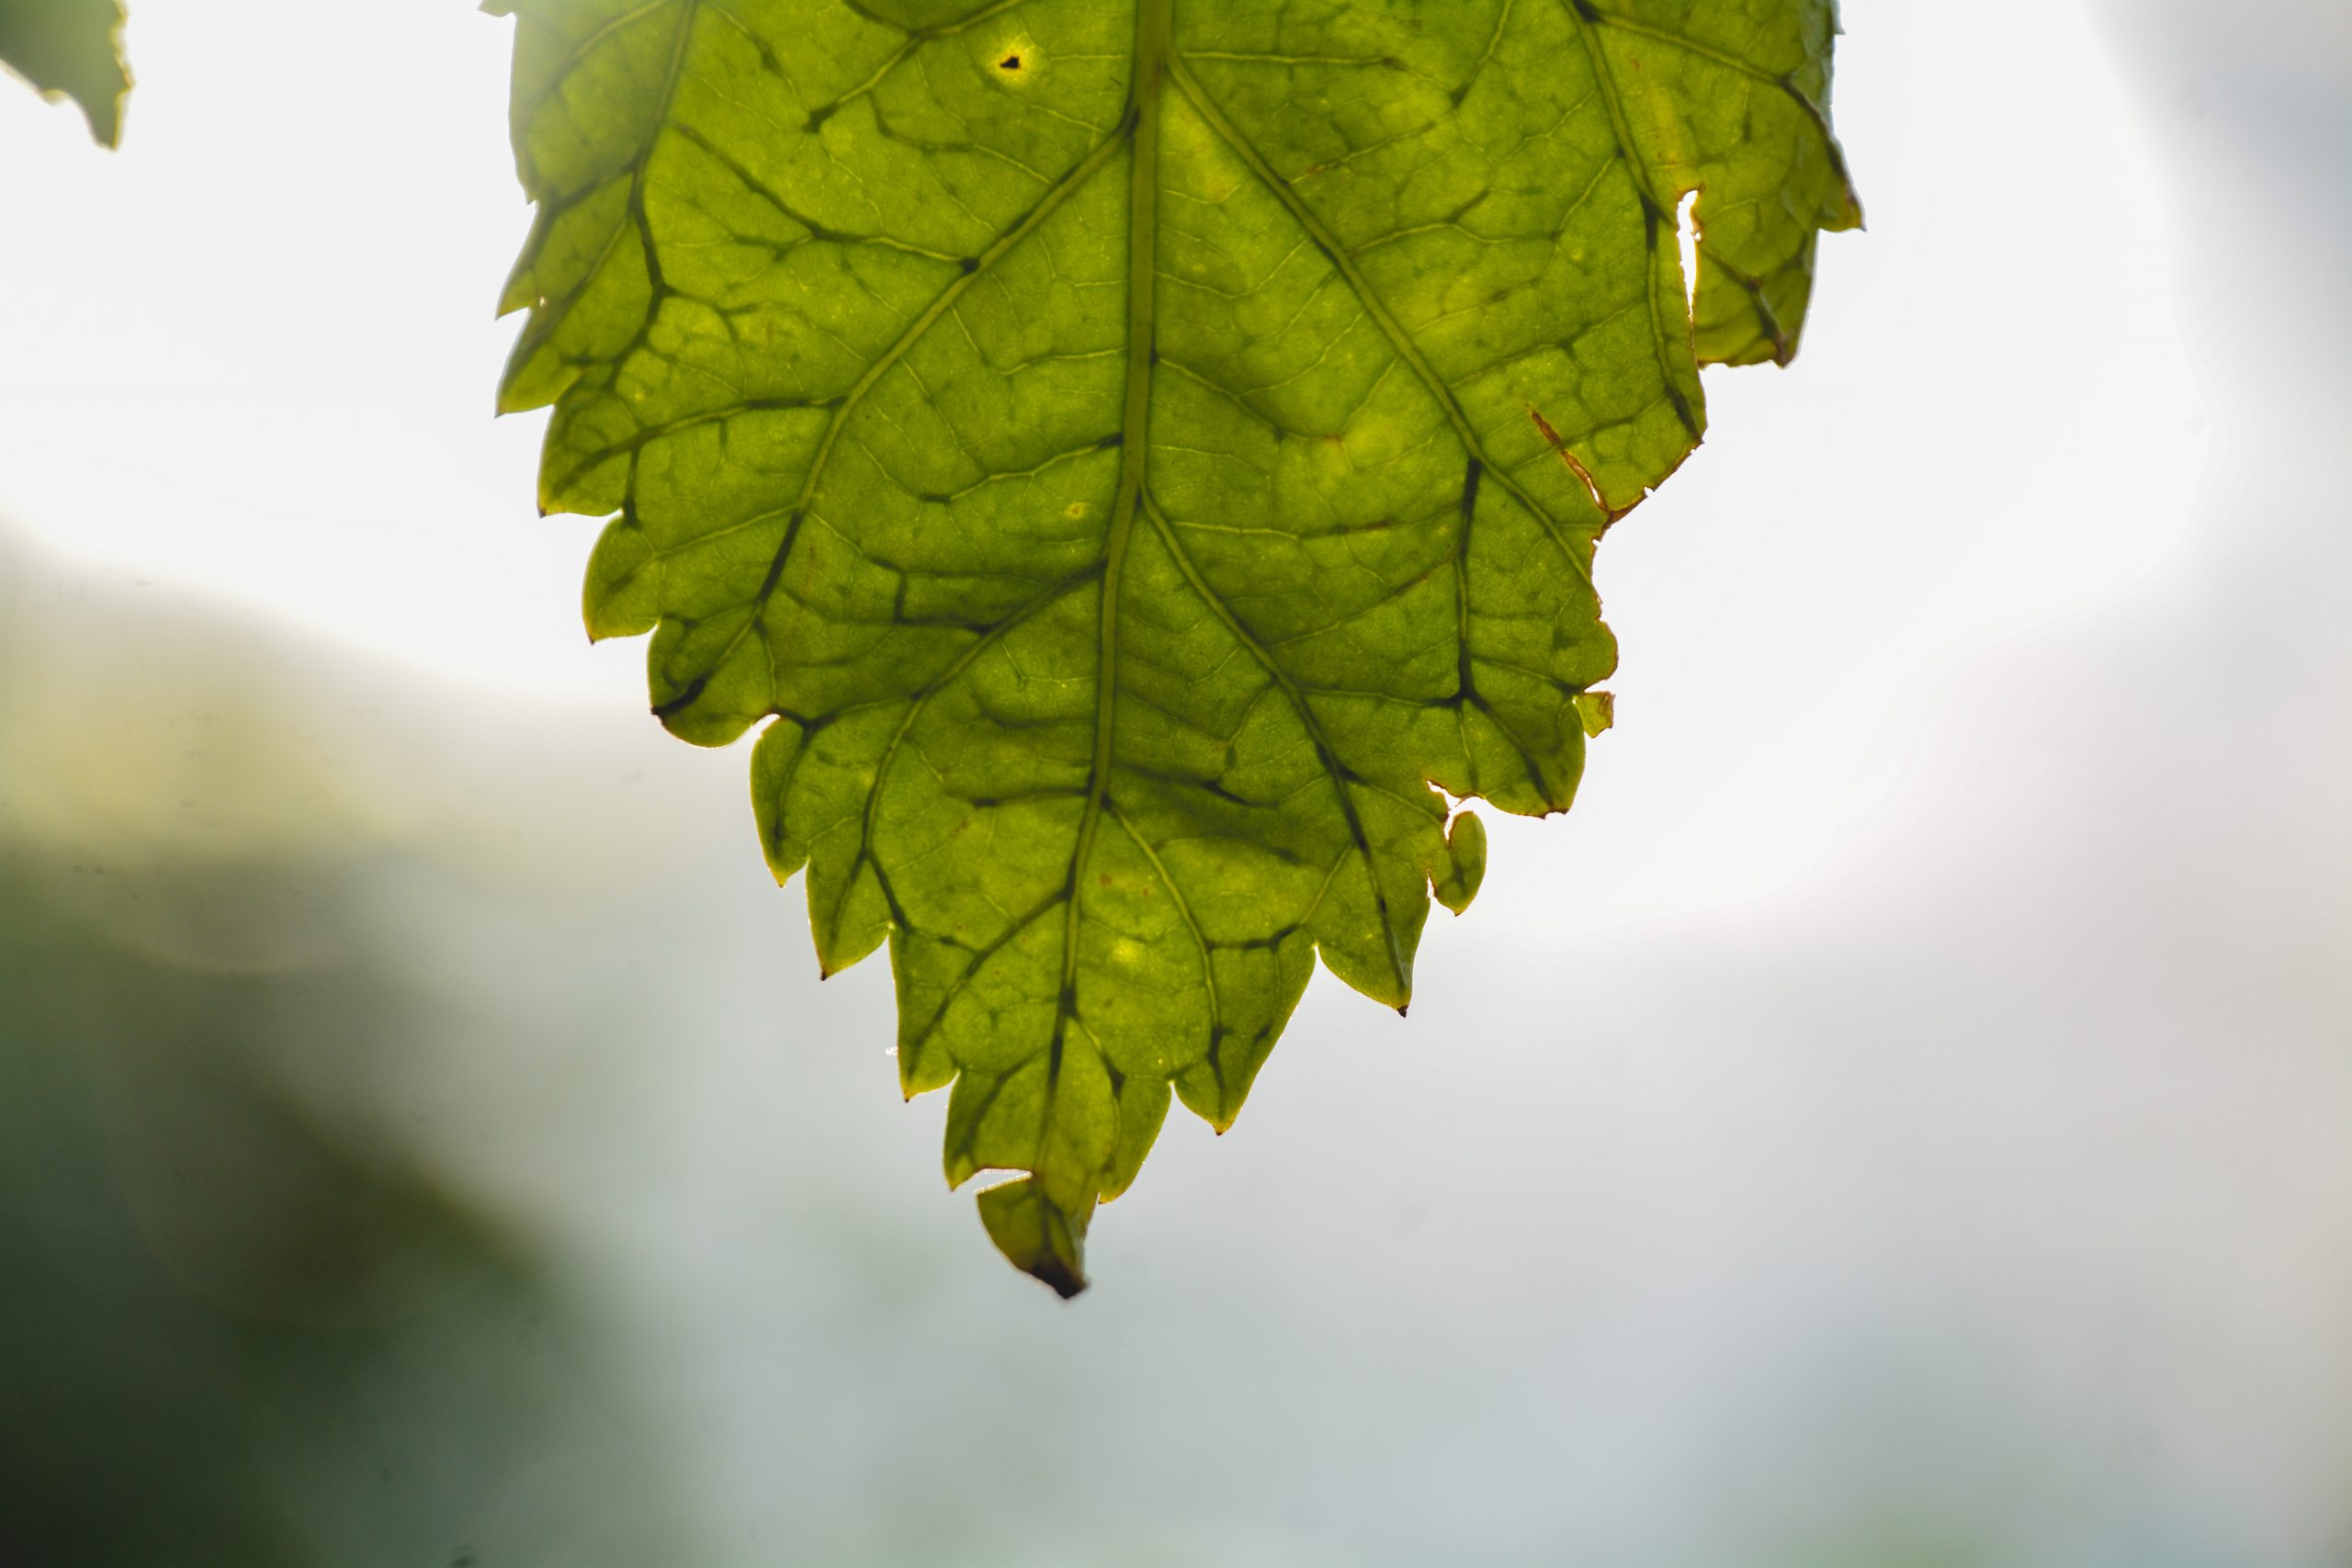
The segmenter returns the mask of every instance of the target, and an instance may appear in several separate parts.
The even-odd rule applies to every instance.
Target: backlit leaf
[[[1082,1241],[1095,1207],[1132,1181],[1174,1096],[1221,1130],[1231,1123],[1316,964],[1401,1010],[1431,895],[1463,908],[1485,873],[1485,830],[1448,797],[1532,816],[1569,806],[1616,655],[1590,581],[1595,539],[1686,457],[1703,430],[1701,364],[1788,358],[1805,310],[1816,233],[1859,220],[1825,114],[1834,11],[1826,0],[501,0],[517,17],[514,130],[522,176],[540,212],[503,305],[531,311],[503,380],[502,408],[554,406],[540,484],[543,508],[612,516],[590,563],[584,614],[595,637],[649,633],[653,711],[681,738],[724,745],[754,726],[753,802],[774,873],[804,873],[820,963],[831,973],[890,942],[905,1091],[948,1087],[946,1174],[1015,1173],[980,1196],[986,1228],[1010,1258],[1066,1294],[1083,1286]]]

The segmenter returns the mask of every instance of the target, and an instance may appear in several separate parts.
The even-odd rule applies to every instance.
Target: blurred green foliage
[[[548,1450],[615,1417],[595,1408],[612,1395],[552,1280],[515,1231],[449,1185],[390,1131],[381,1097],[399,1078],[402,1039],[434,1025],[430,1009],[364,953],[283,966],[198,957],[288,935],[353,929],[343,873],[238,866],[123,874],[13,847],[0,861],[0,1561],[28,1563],[288,1565],[444,1562],[535,1508],[551,1540],[584,1497],[531,1495],[531,1475]],[[155,938],[176,931],[197,939],[178,954]]]
[[[429,798],[419,780],[393,790],[352,739],[383,722],[366,714],[332,731],[291,717],[332,682],[342,702],[366,704],[349,677],[209,620],[74,587],[12,553],[0,559],[0,1562],[97,1568],[651,1562],[677,1535],[672,1486],[605,1326],[536,1216],[513,1213],[455,1160],[434,1047],[481,1029],[480,998],[435,987],[385,906],[402,855],[386,797]]]

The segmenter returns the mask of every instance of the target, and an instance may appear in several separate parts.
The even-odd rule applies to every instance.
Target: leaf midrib
[[[1173,0],[1138,0],[1127,125],[1130,149],[1127,333],[1120,471],[1114,510],[1106,535],[1100,595],[1095,728],[1088,794],[1068,874],[1060,977],[1048,1049],[1037,1161],[1051,1130],[1068,1029],[1074,1015],[1080,913],[1080,879],[1091,856],[1110,778],[1117,694],[1118,615],[1127,549],[1143,495],[1155,345],[1158,277],[1157,231],[1162,79],[1171,53]]]

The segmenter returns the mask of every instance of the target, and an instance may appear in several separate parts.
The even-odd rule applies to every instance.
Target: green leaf
[[[96,140],[109,148],[119,144],[122,104],[133,83],[119,43],[124,17],[121,0],[0,0],[0,63],[32,85],[49,100],[71,97],[82,108]]]
[[[1174,1095],[1221,1131],[1231,1123],[1316,964],[1401,1011],[1432,890],[1459,910],[1484,874],[1484,829],[1447,795],[1535,816],[1569,806],[1615,656],[1590,581],[1595,539],[1684,458],[1702,431],[1702,363],[1788,358],[1804,311],[1816,233],[1859,220],[1824,114],[1834,13],[1828,0],[500,0],[517,15],[514,139],[538,218],[503,304],[531,311],[502,387],[504,410],[555,404],[541,477],[544,509],[614,515],[591,559],[584,612],[593,637],[649,633],[653,711],[679,737],[716,746],[764,724],[752,761],[754,807],[777,878],[805,871],[818,955],[830,974],[889,941],[899,1003],[899,1068],[908,1094],[948,1085],[946,1174],[1022,1173],[980,1197],[988,1231],[1015,1263],[1071,1293],[1092,1209],[1132,1181]],[[1696,191],[1698,277],[1686,293],[1677,208]]]

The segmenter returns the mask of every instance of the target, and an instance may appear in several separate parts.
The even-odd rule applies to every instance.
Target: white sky
[[[1901,784],[1908,735],[1951,671],[1989,645],[2018,642],[2092,604],[2151,591],[2177,563],[2196,485],[2199,418],[2175,328],[2165,237],[2146,150],[2086,24],[2067,7],[2007,0],[1962,29],[1917,5],[1850,6],[1835,109],[1870,214],[1870,231],[1826,240],[1814,327],[1793,369],[1711,373],[1709,446],[1603,548],[1600,580],[1624,649],[1619,730],[1596,747],[1575,843],[1579,880],[1618,890],[1612,911],[1751,900],[1822,864],[1878,813],[1928,807]],[[505,151],[506,25],[454,0],[141,0],[129,36],[139,82],[119,154],[92,149],[73,109],[0,91],[0,525],[145,582],[229,599],[423,669],[520,694],[641,704],[640,644],[586,647],[575,609],[593,521],[535,516],[534,465],[544,415],[492,420],[492,388],[514,326],[490,310],[527,218]],[[1545,875],[1512,878],[1510,857],[1564,846],[1557,824],[1507,830],[1487,898],[1531,919],[1554,900]]]

